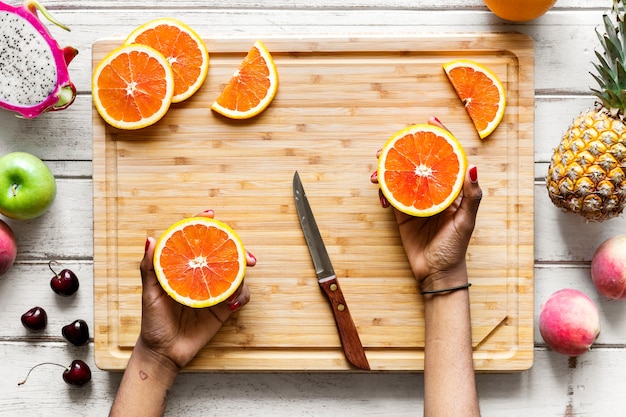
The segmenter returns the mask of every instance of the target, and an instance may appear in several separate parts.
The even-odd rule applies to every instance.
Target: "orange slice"
[[[403,212],[413,216],[426,217],[434,215],[446,209],[456,198],[462,189],[467,165],[466,155],[459,141],[449,132],[439,127],[426,124],[417,124],[399,131],[386,142],[379,157],[378,166],[378,179],[381,190],[391,205]]]
[[[176,222],[166,230],[157,242],[154,254],[154,269],[160,284],[171,297],[180,303],[191,307],[200,308],[212,306],[225,300],[237,290],[243,280],[246,268],[246,253],[240,238],[229,226],[219,221],[205,217],[193,217]]]
[[[270,53],[260,41],[256,41],[239,67],[225,86],[216,101],[212,104],[211,109],[227,117],[235,119],[245,119],[253,117],[265,110],[275,97],[278,86],[278,75],[275,64]]]
[[[139,43],[152,47],[163,54],[167,59],[173,70],[175,87],[172,102],[177,103],[185,100],[194,94],[202,85],[207,77],[209,65],[209,55],[205,44],[195,31],[181,21],[171,18],[162,18],[153,20],[138,27],[127,37],[125,44]]]
[[[504,87],[494,72],[479,63],[469,60],[454,60],[443,65],[443,69],[468,113],[481,139],[485,138],[495,130],[503,118],[506,100]]]
[[[170,106],[174,90],[174,80],[171,68],[165,57],[157,51],[147,46],[134,44],[120,47],[108,54],[95,68],[92,80],[92,95],[94,104],[98,112],[105,121],[115,127],[122,129],[138,129],[154,124],[164,116]]]

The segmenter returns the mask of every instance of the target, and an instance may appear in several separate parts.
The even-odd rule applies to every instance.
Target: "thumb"
[[[144,291],[148,291],[152,288],[158,283],[154,269],[154,265],[153,260],[154,256],[155,242],[154,238],[148,237],[146,241],[145,248],[144,256],[140,264],[140,269],[143,287]]]
[[[482,198],[482,190],[478,182],[478,175],[477,166],[471,165],[468,169],[463,187],[463,195],[461,203],[460,210],[465,221],[470,223],[473,227]]]

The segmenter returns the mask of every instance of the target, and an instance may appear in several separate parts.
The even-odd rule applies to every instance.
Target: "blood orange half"
[[[439,127],[426,124],[417,124],[404,129],[393,135],[384,146],[379,157],[378,166],[378,179],[381,190],[391,205],[403,212],[414,216],[425,217],[434,215],[449,207],[459,194],[462,188],[467,167],[466,155],[459,141],[449,132]]]
[[[246,268],[246,252],[240,239],[234,231],[224,223],[207,217],[193,217],[176,222],[166,230],[157,242],[154,254],[154,267],[156,275],[161,285],[170,296],[180,303],[192,307],[199,308],[212,306],[226,300],[242,283]]]

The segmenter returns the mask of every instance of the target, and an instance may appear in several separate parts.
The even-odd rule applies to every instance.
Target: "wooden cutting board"
[[[200,91],[188,101],[174,105],[158,124],[138,131],[120,131],[105,124],[94,109],[93,121],[94,207],[95,354],[98,367],[110,370],[123,370],[139,333],[141,289],[139,270],[146,236],[158,236],[173,222],[211,208],[240,234],[247,249],[259,259],[255,267],[248,270],[246,281],[253,296],[249,304],[235,314],[189,366],[191,371],[306,371],[353,370],[343,356],[332,313],[319,288],[295,210],[292,193],[293,172],[298,169],[373,370],[423,370],[424,329],[422,300],[403,251],[391,210],[380,208],[377,187],[368,180],[376,168],[376,152],[393,133],[413,123],[425,123],[430,115],[438,116],[461,141],[471,162],[477,165],[484,196],[468,254],[475,367],[481,371],[508,371],[529,369],[533,360],[533,179],[534,58],[532,40],[521,34],[438,34],[430,36],[289,37],[262,39],[274,57],[281,79],[277,96],[266,112],[248,121],[232,121],[213,113],[209,107],[255,39],[205,39],[211,56],[209,76]],[[475,59],[495,71],[506,86],[507,106],[503,122],[489,138],[481,141],[443,71],[442,64],[456,58]],[[106,38],[93,44],[93,66],[122,41]]]

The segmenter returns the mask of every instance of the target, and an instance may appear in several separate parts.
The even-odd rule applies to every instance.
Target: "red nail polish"
[[[477,181],[478,176],[477,172],[477,168],[478,167],[474,166],[470,168],[469,172],[470,180],[472,183],[476,183]]]
[[[379,197],[381,205],[384,208],[388,208],[390,205],[388,201],[382,192],[383,191],[379,189]]]
[[[256,264],[257,259],[252,253],[248,252],[248,256],[253,259]]]
[[[232,303],[236,298],[238,296],[238,292],[233,293],[226,301],[229,303]]]
[[[435,116],[432,116],[432,119],[437,123],[441,125],[443,125],[439,119]]]
[[[147,237],[145,245],[145,249],[144,252],[148,252],[147,251],[150,245],[150,239],[148,238]]]
[[[378,180],[378,172],[376,171],[371,174],[370,179],[373,182],[377,182]]]
[[[229,309],[232,311],[234,311],[241,307],[241,303],[237,301],[229,305]]]

